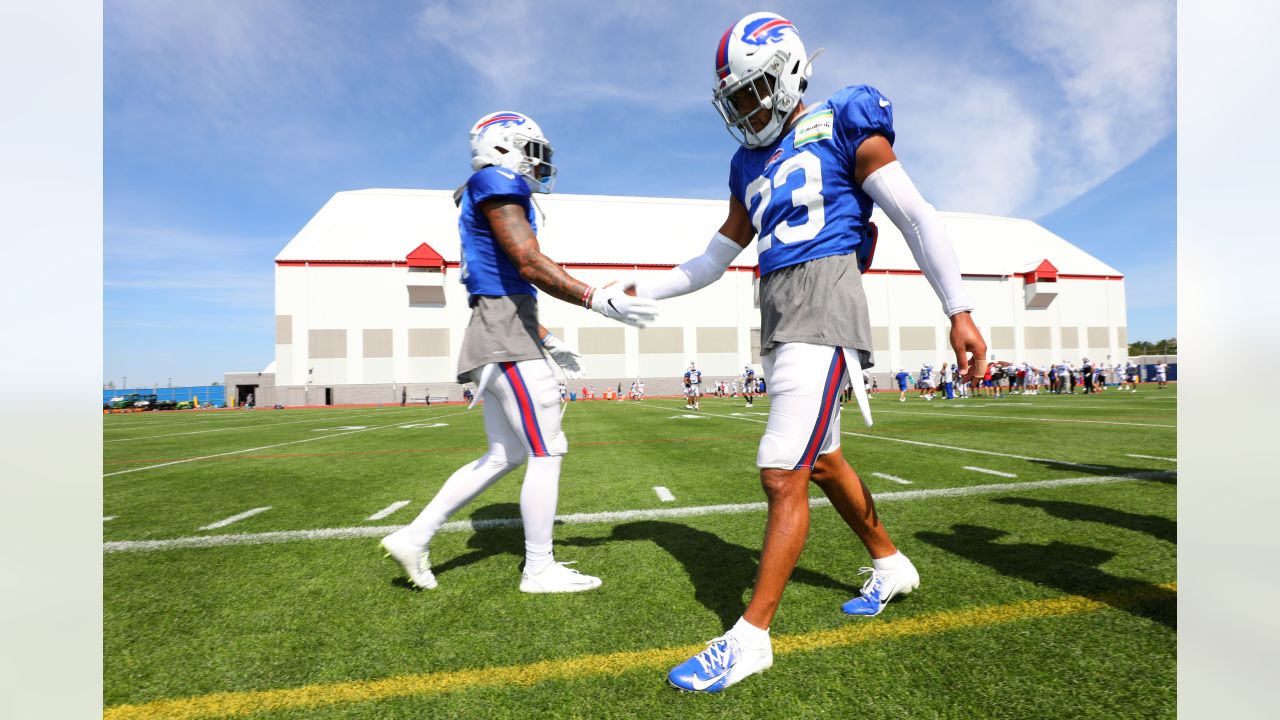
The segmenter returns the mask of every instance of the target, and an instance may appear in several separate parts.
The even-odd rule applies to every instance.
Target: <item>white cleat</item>
[[[851,599],[842,606],[842,611],[848,615],[877,616],[895,596],[908,594],[919,587],[920,577],[914,565],[904,558],[903,564],[889,571],[882,571],[869,567],[860,568],[860,574],[868,574],[872,575],[863,585],[860,595]]]
[[[583,574],[566,566],[573,563],[553,562],[537,574],[523,573],[519,588],[522,593],[562,593],[587,591],[600,587],[602,582],[599,578]]]
[[[380,545],[386,556],[392,559],[402,567],[412,585],[422,589],[434,589],[437,585],[436,579],[430,568],[428,549],[414,544],[408,539],[406,529],[400,529],[381,539]]]

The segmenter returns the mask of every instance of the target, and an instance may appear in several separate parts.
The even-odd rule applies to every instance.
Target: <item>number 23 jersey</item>
[[[731,162],[729,185],[732,193],[748,211],[757,234],[761,275],[814,259],[857,252],[864,270],[873,247],[868,228],[873,202],[854,182],[855,154],[862,142],[876,133],[885,136],[892,145],[895,137],[890,103],[878,90],[866,85],[847,87],[807,112],[773,144],[759,149],[739,148]]]

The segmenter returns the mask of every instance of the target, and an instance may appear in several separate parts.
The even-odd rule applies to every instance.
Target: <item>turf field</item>
[[[483,453],[481,414],[464,406],[104,415],[104,700],[107,718],[250,716],[256,718],[804,717],[1155,717],[1175,715],[1176,390],[1144,385],[1138,392],[899,403],[895,392],[873,398],[876,427],[865,429],[854,406],[845,406],[843,452],[873,492],[891,535],[921,571],[922,586],[875,618],[846,618],[839,606],[858,592],[865,551],[815,487],[810,538],[773,628],[775,667],[716,696],[682,694],[665,685],[665,672],[732,624],[743,610],[758,560],[765,516],[753,458],[769,403],[706,398],[700,412],[685,411],[681,400],[571,403],[564,420],[570,444],[561,484],[556,557],[605,580],[601,590],[573,595],[529,596],[517,590],[523,548],[518,509],[520,470],[503,479],[448,524],[431,545],[438,590],[413,591],[376,547],[377,538],[412,518],[455,468]]]

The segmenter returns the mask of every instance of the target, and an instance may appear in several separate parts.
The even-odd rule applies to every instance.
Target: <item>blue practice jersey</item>
[[[900,388],[904,389],[906,388],[909,376],[907,372],[899,372],[895,377]]]
[[[524,207],[530,224],[536,235],[537,229],[531,199],[531,191],[523,177],[508,169],[491,166],[475,172],[468,181],[460,206],[459,231],[462,246],[461,279],[470,295],[499,296],[522,294],[537,296],[533,285],[520,277],[518,271],[497,243],[489,223],[479,206],[485,199],[506,198],[520,202]]]
[[[789,266],[824,257],[858,253],[860,267],[865,270],[875,245],[869,230],[873,201],[854,183],[855,155],[860,144],[875,133],[885,136],[891,144],[895,139],[890,102],[878,90],[866,85],[845,88],[809,111],[772,145],[757,149],[740,148],[731,160],[730,190],[748,211],[759,239],[758,250],[761,275]]]
[[[700,384],[702,372],[698,370],[684,372],[684,380],[692,384]]]
[[[932,369],[928,367],[921,368],[920,376],[922,380],[930,380],[931,378]]]

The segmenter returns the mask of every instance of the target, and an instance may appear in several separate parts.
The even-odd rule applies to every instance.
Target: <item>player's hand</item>
[[[566,377],[570,380],[582,379],[585,375],[580,364],[580,355],[563,341],[551,334],[547,334],[542,342],[542,347],[563,370]]]
[[[961,312],[951,316],[952,326],[950,333],[950,342],[956,354],[956,364],[957,372],[962,381],[980,383],[985,375],[987,363],[986,356],[987,346],[979,331],[972,321],[971,312]]]
[[[611,319],[641,328],[645,327],[657,318],[657,303],[650,299],[631,296],[626,294],[622,285],[612,284],[595,290],[591,299],[591,309]]]

